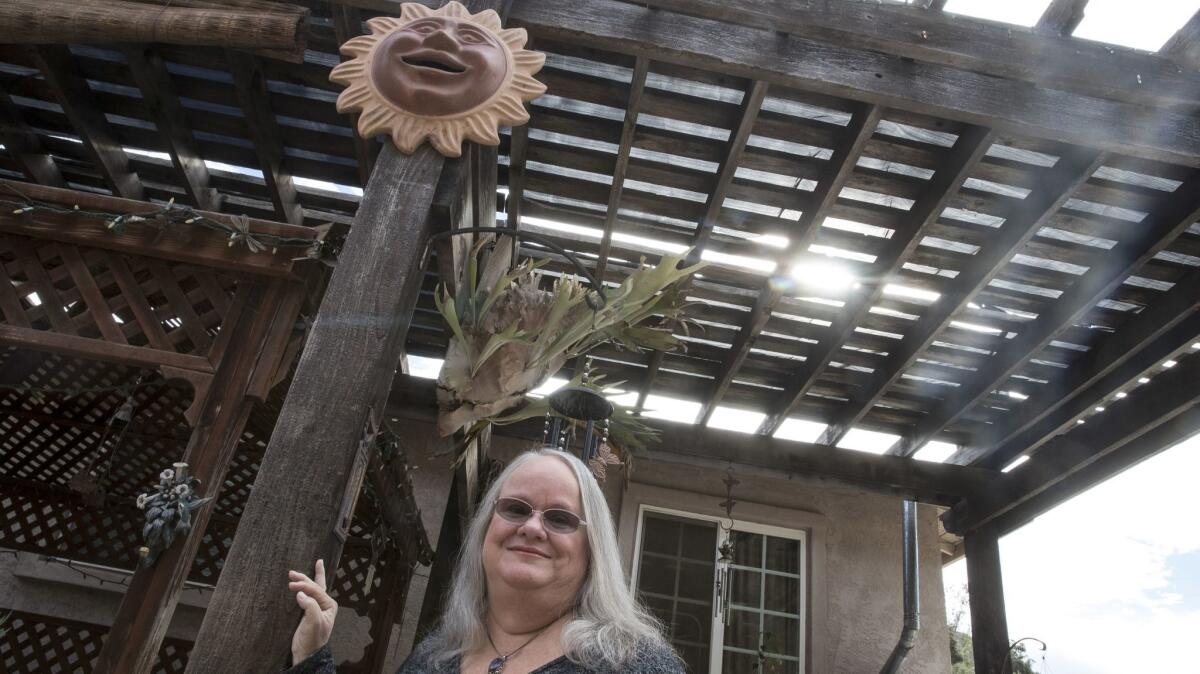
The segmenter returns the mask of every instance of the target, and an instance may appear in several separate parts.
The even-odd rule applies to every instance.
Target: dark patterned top
[[[650,645],[638,651],[634,658],[619,670],[620,674],[684,674],[682,663],[670,649]],[[415,649],[396,674],[460,674],[460,658],[454,658],[440,665],[433,662],[430,644],[428,639]],[[617,670],[607,666],[595,669],[571,662],[564,655],[534,670],[530,674],[618,674]],[[328,645],[287,671],[283,674],[337,674]]]

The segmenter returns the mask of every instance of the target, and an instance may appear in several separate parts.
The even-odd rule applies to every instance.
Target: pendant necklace
[[[501,674],[504,670],[507,663],[507,660],[518,653],[531,643],[557,621],[557,620],[548,624],[540,630],[519,647],[507,654],[502,654],[496,646],[490,635],[490,629],[485,628],[489,643],[498,656],[491,661],[488,667],[487,674]]]

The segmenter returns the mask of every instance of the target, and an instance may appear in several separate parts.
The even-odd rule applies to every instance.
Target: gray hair
[[[667,648],[660,623],[635,598],[624,580],[612,517],[602,491],[586,465],[571,454],[552,448],[543,448],[519,454],[492,483],[470,523],[457,562],[453,582],[439,627],[431,637],[430,653],[435,660],[445,662],[457,656],[463,656],[487,643],[486,623],[487,599],[482,547],[493,513],[492,505],[509,477],[525,463],[543,456],[556,457],[570,467],[579,485],[589,553],[588,568],[574,605],[575,617],[563,628],[561,640],[564,653],[571,661],[594,668],[602,662],[617,670],[634,658],[638,649],[650,645]]]

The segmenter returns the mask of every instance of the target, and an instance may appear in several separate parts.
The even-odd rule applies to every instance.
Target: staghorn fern
[[[549,291],[539,288],[541,263],[526,260],[507,272],[507,259],[494,251],[487,256],[482,243],[474,246],[456,294],[440,286],[434,300],[452,335],[438,380],[439,414],[438,431],[445,438],[464,428],[471,437],[489,423],[511,423],[514,419],[504,414],[526,403],[516,414],[526,419],[545,404],[526,399],[527,394],[545,382],[570,359],[608,341],[628,350],[671,350],[681,345],[670,330],[655,325],[669,319],[681,319],[685,304],[681,285],[704,263],[678,269],[682,256],[664,255],[657,266],[643,265],[628,276],[618,288],[605,288],[605,306],[593,311],[590,290],[574,277],[561,276]],[[625,442],[643,446],[648,436],[642,431],[625,436]],[[617,426],[631,427],[613,420],[613,442],[622,443]],[[478,259],[486,255],[481,267]]]

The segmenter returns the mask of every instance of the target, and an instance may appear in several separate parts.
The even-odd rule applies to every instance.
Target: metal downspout
[[[917,541],[917,504],[912,501],[903,501],[903,562],[904,584],[904,621],[900,637],[889,658],[881,670],[881,674],[897,674],[904,659],[915,644],[916,636],[920,626],[919,609],[918,552]]]

